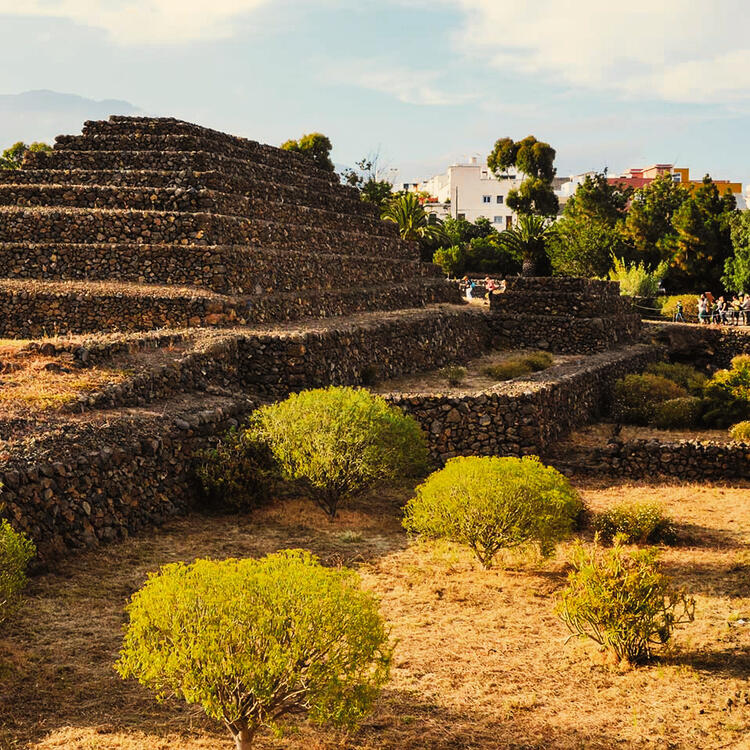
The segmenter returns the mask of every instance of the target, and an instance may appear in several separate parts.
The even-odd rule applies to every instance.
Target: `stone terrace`
[[[443,281],[435,265],[420,263],[416,245],[399,239],[394,225],[380,220],[374,207],[360,201],[355,190],[339,184],[337,176],[314,168],[303,156],[172,119],[115,117],[107,121],[86,123],[81,136],[58,136],[53,152],[28,154],[23,170],[0,172],[0,336],[38,336],[47,333],[83,333],[103,330],[135,331],[163,327],[220,326],[415,307],[435,302],[457,301],[456,292]]]

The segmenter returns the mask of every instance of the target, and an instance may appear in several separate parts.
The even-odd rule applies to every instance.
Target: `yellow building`
[[[670,175],[674,182],[682,185],[692,192],[695,189],[703,184],[702,178],[698,180],[691,180],[688,168],[675,167],[671,164],[656,164],[646,168],[631,168],[618,177],[609,178],[610,184],[620,184],[637,188],[643,187],[659,176]],[[738,199],[742,197],[743,187],[741,183],[724,180],[719,180],[712,178],[720,193],[732,192]]]

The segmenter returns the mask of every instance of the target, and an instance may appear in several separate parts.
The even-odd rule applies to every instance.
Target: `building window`
[[[682,175],[679,173],[672,173],[671,176],[673,182],[676,183],[681,183],[681,179]]]
[[[457,219],[460,220],[464,220],[465,218],[465,213],[458,213],[457,215]]]
[[[494,216],[493,221],[493,223],[497,224],[501,224],[503,220],[503,217],[501,216]]]
[[[504,196],[502,195],[497,195],[496,198],[496,203],[499,204],[503,204],[504,202]]]
[[[482,199],[485,204],[491,203],[491,196],[487,195],[483,195]]]

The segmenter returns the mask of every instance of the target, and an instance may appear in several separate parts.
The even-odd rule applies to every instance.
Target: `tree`
[[[369,155],[356,163],[356,169],[347,168],[343,170],[342,174],[345,183],[358,189],[362,200],[376,204],[382,209],[393,196],[393,183],[384,178],[385,170],[380,164],[380,155],[378,151]]]
[[[722,195],[715,184],[707,174],[702,183],[683,203],[673,216],[672,224],[677,233],[669,277],[675,285],[685,288],[691,287],[704,289],[719,286],[726,262],[732,255],[731,221],[736,211],[736,201],[730,191]]]
[[[556,224],[556,234],[550,246],[550,258],[554,272],[576,276],[599,277],[606,276],[610,269],[612,257],[624,257],[630,254],[623,233],[623,228],[629,199],[632,195],[632,189],[609,184],[606,173],[597,173],[586,177],[565,205],[562,218]]]
[[[16,609],[21,600],[21,593],[27,581],[26,574],[27,565],[36,553],[36,548],[32,541],[23,534],[14,530],[6,519],[0,519],[0,625]]]
[[[362,389],[331,387],[325,389],[314,389],[291,395],[284,401],[262,407],[251,415],[248,426],[253,441],[267,446],[283,479],[296,482],[334,520],[341,501],[354,496],[380,481],[402,476],[417,475],[426,467],[428,453],[424,436],[416,421],[388,403],[382,398]]]
[[[485,568],[491,567],[495,555],[502,549],[537,543],[543,554],[549,554],[557,541],[569,535],[582,508],[581,501],[567,479],[553,468],[542,465],[536,457],[508,458],[471,456],[450,459],[444,468],[432,474],[416,489],[416,496],[407,504],[403,523],[406,529],[428,538],[446,539],[469,546]]]
[[[280,731],[280,720],[296,713],[306,713],[312,722],[354,727],[371,708],[382,685],[387,682],[392,653],[385,625],[373,596],[360,590],[357,573],[348,569],[323,568],[313,556],[303,550],[286,550],[261,559],[197,560],[192,564],[173,563],[150,575],[143,587],[133,595],[127,609],[129,620],[116,669],[123,678],[135,678],[162,698],[173,694],[192,704],[200,704],[209,717],[224,722],[234,738],[237,750],[248,750],[258,730],[265,727]]]
[[[536,274],[540,265],[547,257],[547,248],[555,233],[555,228],[548,218],[532,214],[521,214],[517,225],[500,233],[497,242],[513,255],[522,259],[522,276],[532,276]]]
[[[673,181],[670,175],[660,175],[649,184],[635,191],[625,225],[625,236],[632,243],[634,250],[634,259],[641,261],[652,270],[663,261],[671,261],[677,243],[677,233],[672,222],[674,216],[690,195],[686,189]]]
[[[330,153],[332,149],[332,145],[330,139],[321,133],[317,132],[303,135],[299,140],[288,140],[281,145],[281,149],[302,154],[308,157],[317,168],[330,172],[334,172],[335,168],[333,163],[330,158]]]
[[[405,240],[418,241],[425,239],[442,239],[444,235],[443,224],[439,221],[431,222],[417,196],[412,193],[404,193],[393,198],[383,210],[381,215],[382,219],[397,223],[400,237]]]
[[[729,291],[740,293],[750,292],[750,212],[746,211],[732,216],[730,222],[732,243],[734,255],[726,260],[722,282]]]
[[[510,167],[515,167],[526,176],[519,189],[509,191],[505,202],[512,210],[520,214],[535,214],[549,216],[556,214],[559,207],[558,200],[551,185],[557,170],[553,167],[556,151],[547,143],[539,141],[533,136],[528,136],[518,143],[507,137],[499,139],[487,160],[488,166],[498,178],[504,175]]]
[[[23,142],[19,141],[3,151],[0,157],[0,169],[20,169],[22,165],[26,152],[47,152],[52,151],[52,147],[45,143],[41,142],[34,142],[28,145]]]

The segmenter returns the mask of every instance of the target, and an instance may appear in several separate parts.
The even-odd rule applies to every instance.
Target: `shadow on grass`
[[[677,665],[683,665],[691,667],[697,671],[708,673],[726,678],[736,678],[744,680],[750,679],[750,647],[731,649],[716,651],[709,651],[705,650],[678,654],[670,659],[670,663]],[[750,631],[750,627],[744,628]]]

